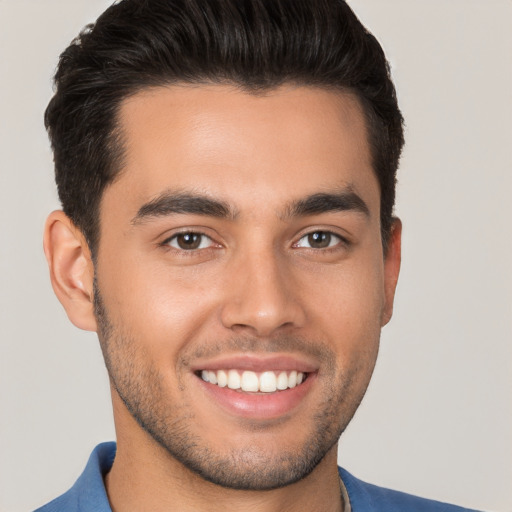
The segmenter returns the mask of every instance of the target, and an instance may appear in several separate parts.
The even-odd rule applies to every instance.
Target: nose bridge
[[[260,336],[267,336],[279,329],[286,327],[300,326],[304,320],[304,312],[298,299],[290,270],[284,257],[271,247],[266,247],[242,253],[232,263],[229,284],[230,291],[223,306],[222,317],[223,324],[230,329],[238,329],[245,328]]]

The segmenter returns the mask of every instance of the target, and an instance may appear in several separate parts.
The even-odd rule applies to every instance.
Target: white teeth
[[[241,390],[248,392],[255,392],[259,391],[259,381],[258,377],[255,372],[249,371],[244,371],[242,375],[241,382]]]
[[[305,374],[294,370],[289,372],[283,371],[277,373],[273,371],[266,371],[261,373],[257,373],[252,371],[240,371],[233,369],[227,370],[209,371],[205,370],[201,371],[201,377],[203,381],[218,385],[220,387],[227,387],[234,390],[240,389],[245,392],[256,392],[271,393],[293,388],[302,383],[305,378]]]
[[[277,378],[277,389],[282,390],[284,390],[288,388],[288,377],[286,373],[287,372],[281,372]]]
[[[275,373],[271,371],[268,371],[261,374],[260,378],[259,389],[262,392],[275,392],[277,388],[277,379]]]
[[[241,381],[239,373],[235,370],[229,370],[228,375],[228,382],[227,384],[230,389],[240,389],[241,385]]]
[[[217,372],[217,384],[221,387],[226,387],[227,383],[228,383],[228,379],[227,375],[225,371],[220,370],[220,371]]]

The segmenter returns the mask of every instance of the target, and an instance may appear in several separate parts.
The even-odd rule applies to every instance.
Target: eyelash
[[[329,252],[334,251],[340,248],[340,245],[347,247],[350,245],[349,241],[344,237],[332,231],[319,229],[304,234],[293,246],[297,248],[304,246],[299,245],[303,239],[311,239],[309,238],[320,234],[328,237],[328,245],[325,247],[303,247],[310,250],[317,251]],[[336,239],[338,241],[331,245],[332,238]],[[311,244],[311,240],[307,241]]]
[[[219,243],[215,248],[215,243],[211,237],[199,231],[188,230],[176,233],[164,240],[160,245],[164,248],[178,252],[183,255],[191,256],[200,251],[210,250],[220,247]],[[321,251],[324,253],[338,250],[340,245],[346,248],[350,246],[350,242],[344,237],[332,231],[326,230],[318,229],[306,233],[301,236],[298,241],[293,244],[293,248],[302,248],[313,251]],[[300,245],[301,241],[316,236],[315,235],[328,236],[328,245],[325,247],[305,247]],[[179,236],[183,237],[190,236],[200,238],[198,246],[186,249],[186,248],[171,245],[173,241],[177,241]],[[208,239],[210,243],[208,247],[200,247]],[[338,241],[331,245],[332,237]],[[311,246],[311,238],[309,242]]]
[[[165,248],[178,252],[185,255],[192,255],[197,252],[215,248],[215,243],[211,237],[203,233],[198,231],[189,230],[176,233],[164,240],[160,245]],[[171,245],[173,241],[178,240],[178,237],[185,237],[187,236],[197,237],[201,238],[200,242],[198,247],[194,247],[187,249],[178,246],[178,247]],[[209,240],[211,245],[207,247],[200,247],[205,240]]]

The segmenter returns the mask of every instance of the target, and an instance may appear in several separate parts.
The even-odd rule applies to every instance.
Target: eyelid
[[[330,227],[317,227],[315,228],[308,228],[307,231],[303,231],[298,237],[296,242],[293,245],[294,248],[299,247],[315,250],[317,251],[322,250],[327,250],[336,248],[340,244],[347,247],[351,245],[351,242],[349,238],[338,231]],[[335,244],[322,249],[318,248],[300,246],[298,245],[300,241],[315,233],[320,233],[318,232],[326,233],[338,239],[338,243]]]
[[[204,234],[196,233],[179,233],[168,239],[170,240],[166,243],[171,247],[177,250],[183,250],[192,252],[193,251],[198,251],[198,250],[210,248],[212,243],[213,242],[211,238]],[[201,238],[201,240],[198,247],[191,248],[189,249],[185,249],[179,246],[177,242],[179,236],[188,234],[197,236]],[[209,245],[205,248],[204,246],[205,241]],[[176,245],[172,244],[176,241]]]
[[[167,248],[184,253],[191,253],[218,247],[221,247],[221,244],[214,239],[211,235],[205,233],[204,228],[196,227],[185,227],[179,229],[163,239],[163,240],[157,244],[162,247]],[[197,235],[209,240],[210,242],[208,247],[199,248],[193,249],[184,249],[171,245],[171,241],[175,240],[178,236],[186,234]]]
[[[311,234],[315,233],[315,232],[304,235],[300,238],[298,242],[296,242],[295,247],[311,249],[316,250],[320,250],[331,249],[337,246],[341,243],[343,243],[342,239],[334,233],[328,232],[323,232],[328,234],[332,237],[329,244],[325,247],[317,248],[319,247],[311,247],[310,245],[306,246],[307,245],[301,245],[301,240],[307,240]],[[330,243],[334,241],[336,243]]]
[[[201,227],[183,227],[164,238],[158,245],[162,247],[185,253],[191,253],[214,248],[219,248],[224,245],[216,241],[214,237],[205,233],[205,229]],[[339,231],[331,227],[321,227],[319,226],[302,231],[296,240],[292,245],[293,248],[302,248],[317,251],[323,250],[324,251],[334,249],[340,245],[350,246],[352,243],[348,237],[339,233]],[[176,240],[178,236],[188,234],[201,236],[209,241],[208,247],[200,247],[193,249],[185,249],[171,245],[171,241]],[[325,233],[330,235],[337,240],[337,243],[328,246],[324,248],[320,248],[301,246],[299,244],[302,240],[313,234],[319,232]]]

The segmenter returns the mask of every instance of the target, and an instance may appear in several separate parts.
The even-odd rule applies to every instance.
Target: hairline
[[[342,85],[338,86],[332,84],[296,79],[286,79],[270,85],[252,85],[231,79],[219,77],[198,77],[194,79],[186,80],[181,79],[177,80],[162,77],[153,81],[148,80],[146,84],[135,85],[122,92],[115,104],[113,111],[111,128],[108,136],[107,145],[111,146],[108,151],[108,163],[112,177],[108,183],[103,187],[97,202],[95,237],[92,241],[88,239],[87,234],[80,229],[87,240],[92,257],[93,263],[96,263],[101,239],[101,214],[103,198],[106,190],[120,179],[126,170],[125,164],[127,137],[122,122],[122,110],[128,101],[135,96],[173,87],[188,87],[231,86],[234,90],[258,97],[268,95],[283,87],[290,86],[294,88],[308,88],[326,91],[355,100],[363,117],[366,143],[369,152],[371,168],[379,186],[379,221],[381,225],[381,239],[385,257],[391,230],[384,233],[382,223],[382,189],[376,167],[373,146],[371,140],[373,136],[372,119],[374,113],[370,103],[356,89]]]

